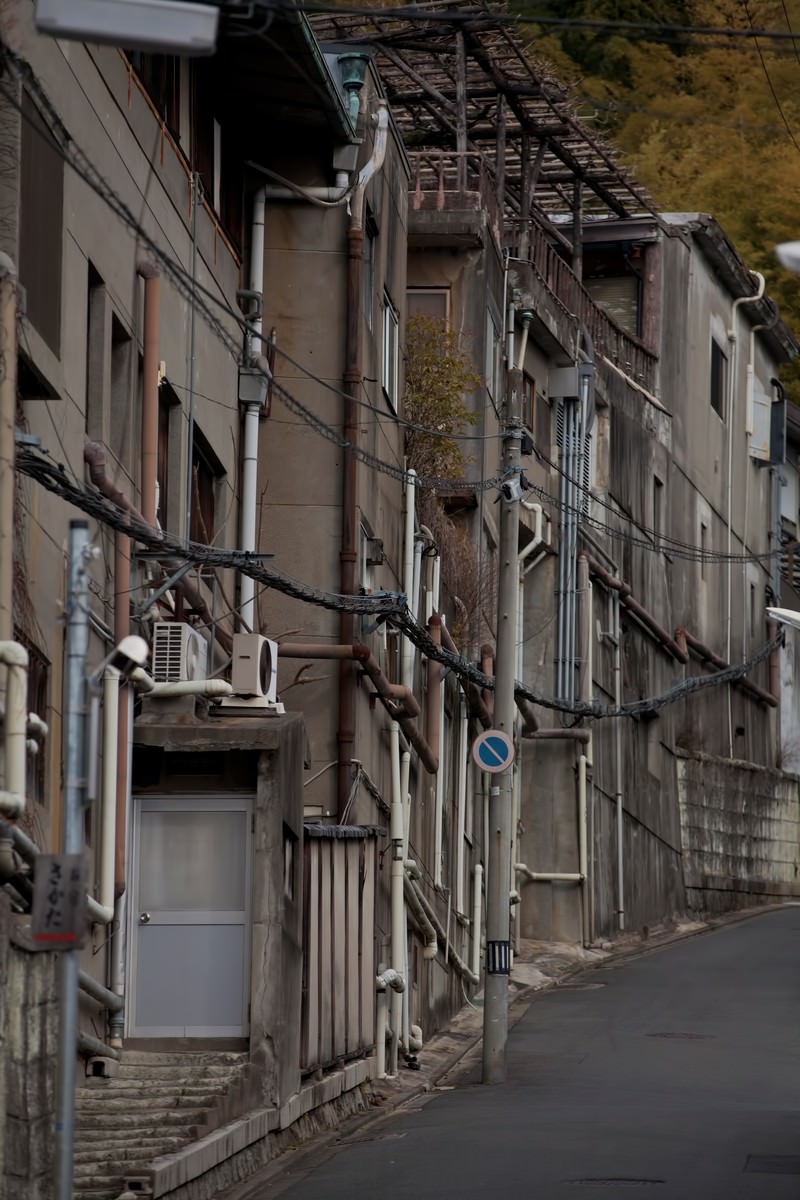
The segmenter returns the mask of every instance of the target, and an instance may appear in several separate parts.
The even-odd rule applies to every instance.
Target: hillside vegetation
[[[773,252],[777,242],[800,239],[800,0],[731,0],[721,3],[655,1],[573,0],[569,4],[523,0],[523,12],[542,17],[569,18],[575,25],[530,24],[533,53],[552,62],[562,77],[574,81],[583,117],[602,127],[664,210],[707,211],[719,220],[749,267],[763,272],[788,324],[800,335],[800,277],[781,270]],[[798,31],[798,39],[727,39],[670,31],[596,29],[579,25],[581,20],[725,27],[741,30]],[[792,392],[800,399],[800,371],[794,368]]]

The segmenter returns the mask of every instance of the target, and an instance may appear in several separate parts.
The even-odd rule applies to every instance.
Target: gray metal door
[[[129,898],[129,1037],[242,1037],[248,1033],[251,860],[251,800],[245,796],[134,797],[132,893]]]

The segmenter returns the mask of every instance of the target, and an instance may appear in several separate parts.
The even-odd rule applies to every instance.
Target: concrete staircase
[[[85,1079],[76,1091],[74,1178],[74,1200],[118,1200],[125,1177],[146,1176],[153,1160],[194,1140],[214,1124],[213,1110],[232,1085],[244,1074],[248,1056],[244,1053],[208,1051],[169,1054],[124,1050],[117,1076],[110,1079]]]

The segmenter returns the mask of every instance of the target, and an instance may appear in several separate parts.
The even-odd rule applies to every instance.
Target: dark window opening
[[[105,440],[104,408],[106,399],[105,369],[106,365],[106,291],[103,280],[91,262],[88,262],[87,299],[86,378],[85,413],[85,432],[91,440]]]
[[[722,348],[716,340],[712,338],[711,347],[710,380],[710,402],[712,407],[721,419],[725,420],[725,392],[727,376],[727,358]]]
[[[192,451],[192,489],[190,527],[190,539],[201,544],[209,544],[213,541],[216,530],[216,503],[219,484],[225,473],[222,465],[204,435],[195,427]]]
[[[158,427],[157,476],[158,493],[157,516],[161,529],[169,529],[172,515],[170,511],[170,439],[173,414],[177,411],[179,402],[172,389],[166,381],[162,381],[159,391]]]
[[[50,663],[41,650],[24,634],[19,630],[15,630],[15,639],[28,651],[27,710],[47,722],[49,718],[49,679]],[[44,804],[46,800],[46,741],[40,741],[38,751],[34,754],[29,753],[27,759],[27,782],[29,799],[39,804]]]
[[[127,57],[148,94],[160,118],[164,123],[172,136],[178,141],[180,136],[180,77],[181,63],[178,57],[146,53],[138,51],[127,51]]]
[[[28,94],[23,92],[22,102],[19,229],[19,278],[26,291],[26,316],[55,356],[60,354],[62,261],[63,199],[63,159],[53,143],[53,136]]]
[[[126,456],[130,446],[130,435],[132,408],[131,401],[131,368],[133,344],[129,333],[116,315],[112,315],[111,322],[110,391],[110,435],[111,449],[120,461],[126,461]]]
[[[599,308],[624,330],[636,337],[641,337],[641,273],[643,264],[642,247],[624,242],[607,246],[584,247],[582,283]]]

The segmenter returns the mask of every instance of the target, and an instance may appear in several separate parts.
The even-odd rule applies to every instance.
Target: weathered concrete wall
[[[0,891],[0,1200],[50,1200],[53,1185],[54,1127],[58,1018],[56,987],[56,954],[32,951],[21,928],[15,927],[7,896]]]
[[[800,779],[742,762],[730,762],[705,755],[683,756],[676,760],[685,882],[690,906],[703,911],[723,911],[777,899],[800,896]]]

